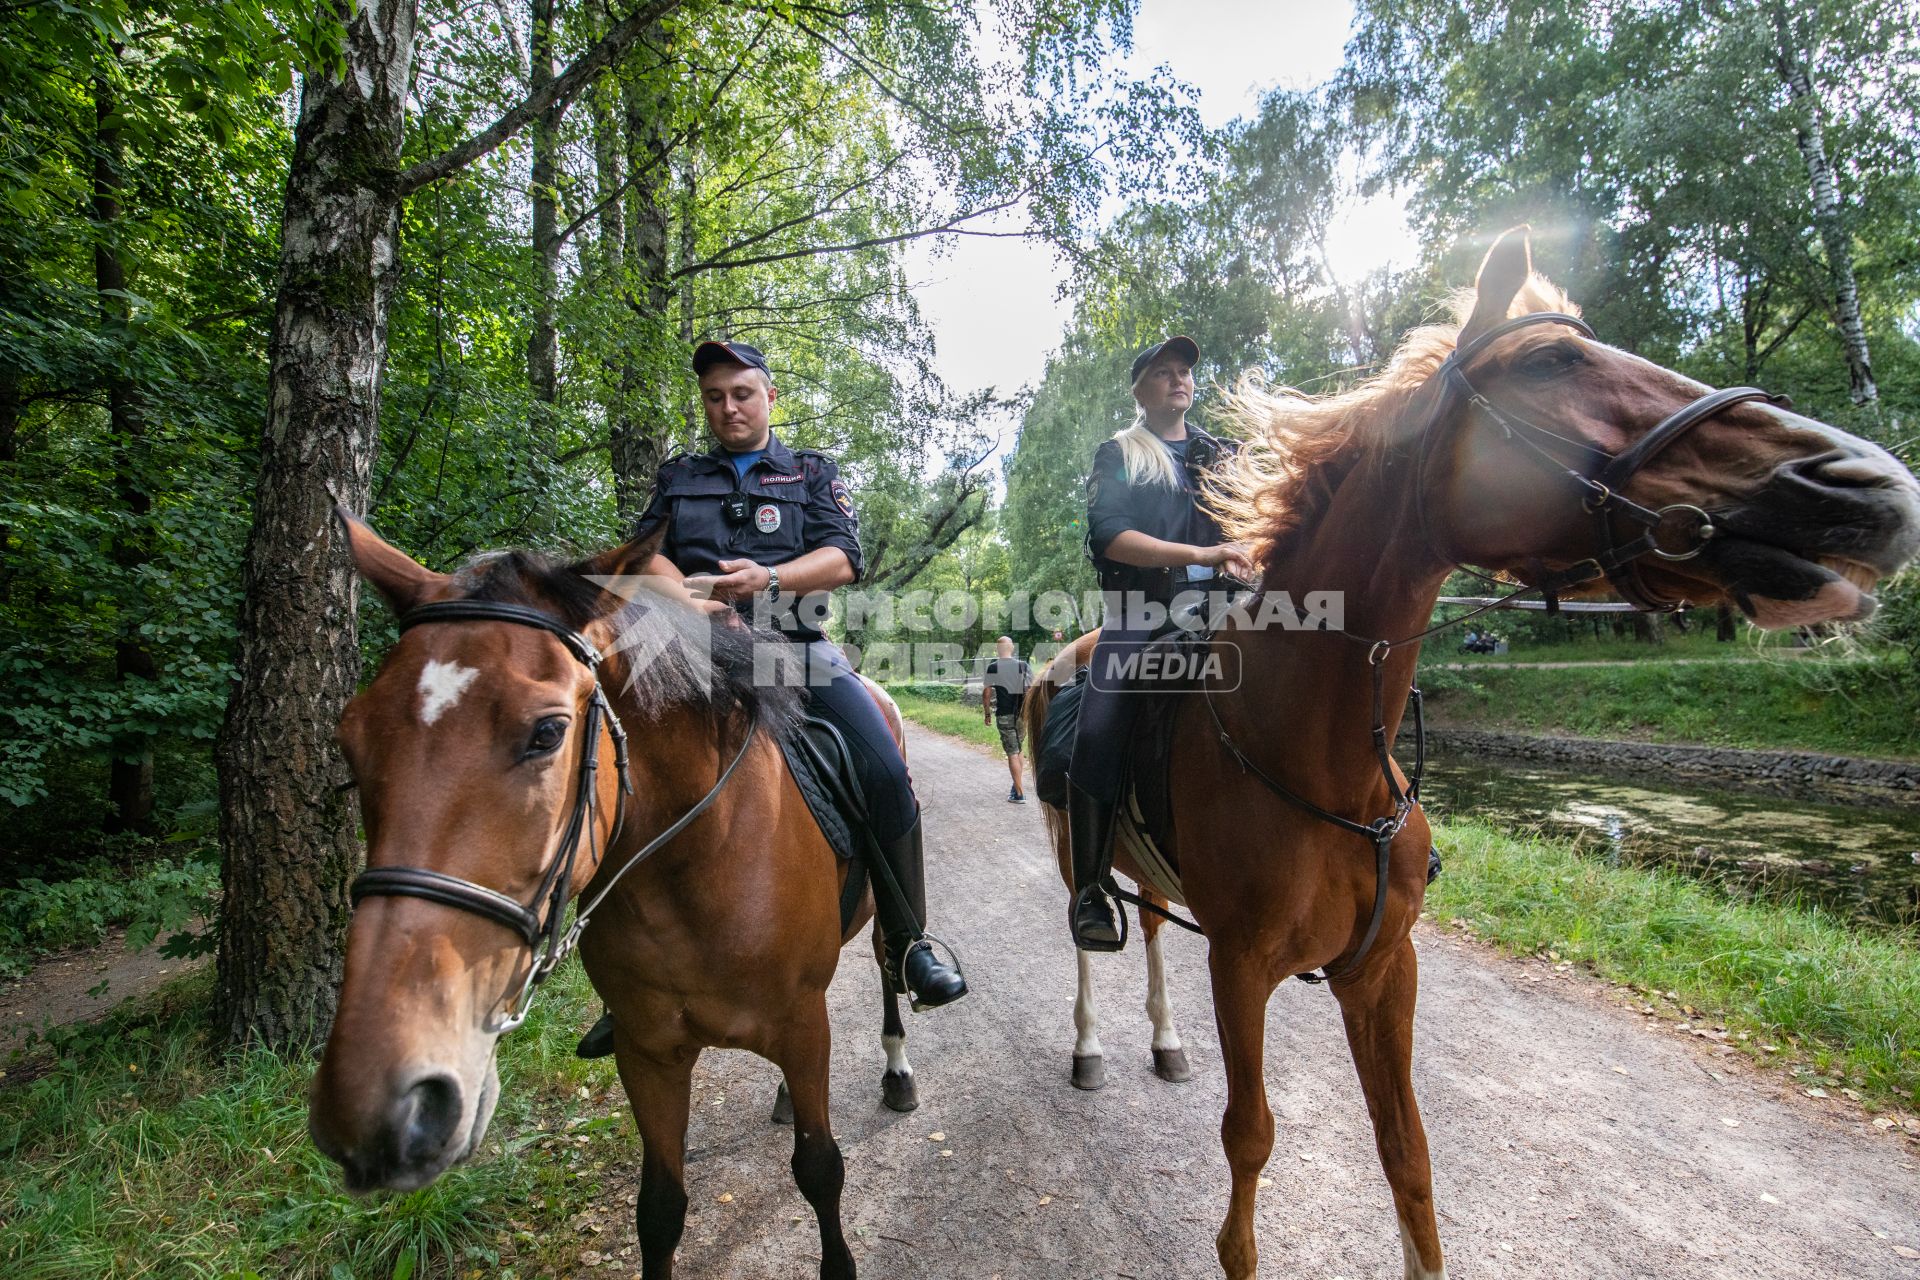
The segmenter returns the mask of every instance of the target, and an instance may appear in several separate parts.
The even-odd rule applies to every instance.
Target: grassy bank
[[[1758,1057],[1799,1063],[1810,1087],[1852,1088],[1868,1101],[1914,1111],[1920,1104],[1920,950],[1910,938],[1864,934],[1813,910],[1732,900],[1711,887],[1670,872],[1608,866],[1561,843],[1506,834],[1477,824],[1453,823],[1438,836],[1446,871],[1430,888],[1427,901],[1431,915],[1518,954],[1550,952],[1610,980],[1633,986],[1667,1012],[1726,1027],[1730,1041]]]
[[[1713,664],[1547,669],[1477,668],[1467,671],[1425,671],[1421,676],[1432,724],[1577,736],[1920,759],[1920,707],[1890,679],[1889,664],[1830,663],[1816,657],[1741,665]]]
[[[961,701],[955,696],[942,693],[939,686],[893,686],[888,690],[900,707],[904,716],[928,728],[999,750],[998,730],[984,722],[979,702]],[[955,691],[959,693],[958,686],[945,686]]]
[[[58,1063],[30,1082],[0,1088],[0,1271],[10,1278],[233,1276],[360,1278],[483,1274],[502,1277],[571,1274],[583,1237],[569,1222],[582,1211],[603,1209],[610,1225],[630,1212],[618,1192],[638,1165],[638,1143],[610,1064],[574,1060],[574,1039],[597,1010],[583,972],[570,964],[545,988],[526,1026],[501,1043],[503,1097],[479,1160],[420,1192],[355,1199],[346,1195],[304,1131],[311,1060],[216,1052],[201,1031],[210,978],[189,979],[127,1014],[75,1034],[60,1045]]]

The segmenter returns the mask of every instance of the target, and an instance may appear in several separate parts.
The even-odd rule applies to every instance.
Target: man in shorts
[[[1024,803],[1021,711],[1025,695],[1031,683],[1031,673],[1027,663],[1015,657],[1015,646],[1011,637],[1001,636],[997,643],[998,656],[987,663],[982,682],[982,703],[985,722],[996,727],[1008,761],[1012,783],[1007,799],[1011,803]]]

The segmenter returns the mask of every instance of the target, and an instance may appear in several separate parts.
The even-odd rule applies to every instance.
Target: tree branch
[[[673,280],[708,271],[768,264],[774,262],[880,247],[935,235],[952,233],[987,238],[1029,238],[1030,232],[991,232],[966,230],[964,223],[1002,211],[1019,203],[1018,197],[960,214],[942,224],[887,236],[870,238],[834,245],[819,246],[735,259],[713,259],[683,267],[668,279]]]
[[[646,26],[679,7],[682,0],[649,0],[545,85],[522,100],[485,129],[441,153],[400,172],[396,180],[396,195],[402,199],[425,185],[449,177],[506,142],[538,116],[563,109],[636,40]]]

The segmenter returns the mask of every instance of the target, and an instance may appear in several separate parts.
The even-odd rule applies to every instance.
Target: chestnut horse
[[[1753,389],[1714,393],[1675,373],[1597,341],[1559,291],[1532,272],[1525,227],[1498,239],[1458,311],[1463,323],[1416,330],[1380,375],[1345,394],[1311,399],[1243,383],[1226,408],[1247,446],[1219,480],[1214,503],[1262,568],[1259,598],[1233,611],[1211,642],[1228,676],[1213,693],[1182,696],[1173,712],[1171,829],[1183,897],[1204,933],[1229,1096],[1221,1128],[1232,1192],[1216,1250],[1227,1277],[1255,1276],[1254,1190],[1275,1138],[1262,1069],[1267,1002],[1280,981],[1322,968],[1338,1001],[1397,1213],[1406,1277],[1444,1277],[1427,1146],[1410,1076],[1417,972],[1410,932],[1423,904],[1431,832],[1388,750],[1408,703],[1419,644],[1445,577],[1460,563],[1481,563],[1543,590],[1570,591],[1604,580],[1644,609],[1730,600],[1764,628],[1864,618],[1875,606],[1866,589],[1920,551],[1920,482],[1883,449],[1801,416]],[[1296,629],[1294,602],[1313,591],[1341,592],[1345,618],[1327,630]],[[1088,657],[1088,637],[1063,654],[1029,699],[1029,728],[1038,728],[1057,682]],[[1048,813],[1062,867],[1069,867],[1064,813]]]
[[[420,1188],[480,1148],[497,1095],[496,1040],[521,1020],[539,982],[576,940],[589,977],[616,1017],[616,1064],[645,1146],[636,1220],[646,1280],[669,1278],[688,1203],[682,1176],[692,1068],[704,1046],[748,1049],[778,1064],[785,1078],[775,1117],[794,1120],[793,1177],[819,1219],[822,1276],[842,1280],[856,1273],[838,1216],[844,1166],[828,1120],[829,1027],[825,995],[843,944],[871,915],[870,895],[844,934],[839,901],[848,871],[819,830],[785,765],[775,737],[795,728],[801,690],[766,676],[791,677],[791,645],[704,612],[670,584],[638,585],[658,536],[567,567],[518,551],[483,557],[451,576],[430,572],[347,517],[351,557],[401,619],[402,633],[373,681],[348,704],[337,735],[359,785],[369,865],[357,882],[338,1012],[311,1090],[310,1133],[355,1190]],[[917,1104],[896,998],[885,994],[883,1097],[897,1111]],[[577,890],[581,915],[564,931],[566,904]]]

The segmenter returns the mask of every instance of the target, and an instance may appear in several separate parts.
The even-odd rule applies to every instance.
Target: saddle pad
[[[867,883],[866,861],[854,855],[866,846],[864,803],[848,746],[836,728],[824,719],[808,716],[799,731],[778,738],[789,772],[821,831],[839,859],[851,862],[840,902],[843,933],[864,897]]]
[[[821,831],[840,859],[852,859],[858,847],[853,825],[865,815],[847,813],[840,802],[858,791],[849,750],[837,729],[824,720],[809,715],[799,732],[781,736],[780,744],[788,769]]]

